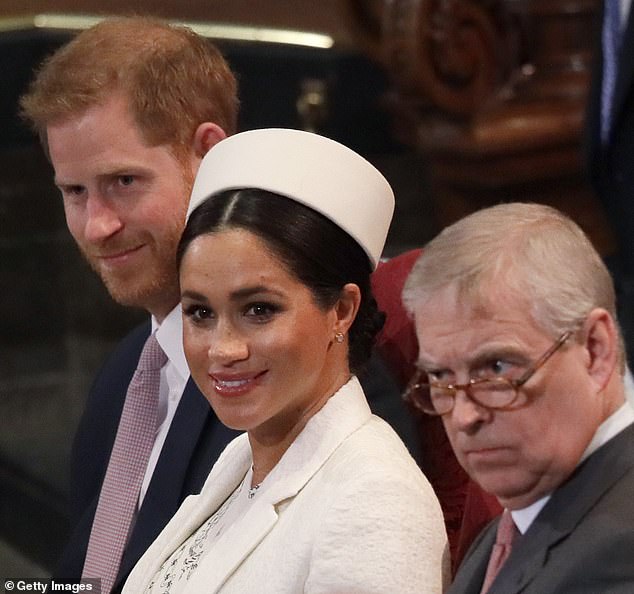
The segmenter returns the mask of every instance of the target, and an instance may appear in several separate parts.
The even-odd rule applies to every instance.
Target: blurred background
[[[0,577],[38,577],[48,575],[67,533],[67,463],[71,442],[92,377],[111,347],[144,315],[115,305],[79,255],[65,227],[61,202],[52,183],[52,172],[35,138],[16,116],[17,102],[41,59],[104,14],[152,14],[188,24],[217,43],[239,77],[241,105],[240,130],[278,125],[317,131],[349,145],[372,161],[392,183],[398,203],[386,250],[387,257],[422,245],[446,224],[475,209],[507,199],[549,203],[568,213],[586,230],[604,257],[613,253],[614,243],[599,204],[586,183],[581,154],[582,129],[600,0],[208,0],[108,0],[0,0]]]

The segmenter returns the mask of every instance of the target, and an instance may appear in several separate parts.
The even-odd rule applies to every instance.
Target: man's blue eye
[[[447,373],[442,370],[429,370],[425,373],[427,374],[428,381],[438,382],[439,383],[443,383],[443,379],[447,379]]]
[[[510,363],[506,361],[497,359],[491,362],[487,367],[487,372],[495,376],[508,376],[512,370],[514,366]]]

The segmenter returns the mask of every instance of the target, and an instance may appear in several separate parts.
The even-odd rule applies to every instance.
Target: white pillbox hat
[[[273,128],[247,131],[229,137],[216,144],[203,158],[194,183],[187,216],[211,195],[226,190],[244,188],[256,188],[276,193],[297,201],[319,212],[334,222],[355,239],[367,254],[373,266],[377,265],[386,239],[394,208],[394,197],[391,187],[381,173],[365,159],[344,145],[316,134],[298,130]]]

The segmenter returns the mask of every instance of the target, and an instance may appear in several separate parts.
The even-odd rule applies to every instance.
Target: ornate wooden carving
[[[461,0],[408,0],[401,2],[388,2],[385,17],[385,45],[389,63],[400,87],[420,98],[424,98],[439,110],[456,115],[470,114],[482,104],[508,76],[513,62],[517,62],[517,44],[513,42],[514,32],[509,23],[509,14],[500,0],[490,0],[478,3]]]
[[[382,7],[383,57],[393,78],[395,91],[391,101],[399,138],[421,150],[429,158],[435,202],[440,222],[445,225],[473,210],[503,200],[543,201],[568,212],[587,230],[603,254],[612,250],[612,239],[595,198],[585,184],[581,151],[581,138],[594,35],[594,17],[599,0],[384,0]]]

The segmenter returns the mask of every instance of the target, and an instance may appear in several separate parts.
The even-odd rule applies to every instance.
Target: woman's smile
[[[220,372],[216,373],[212,372],[209,375],[213,385],[214,390],[221,396],[239,396],[249,392],[259,385],[266,374],[267,370],[254,373],[228,374]]]

